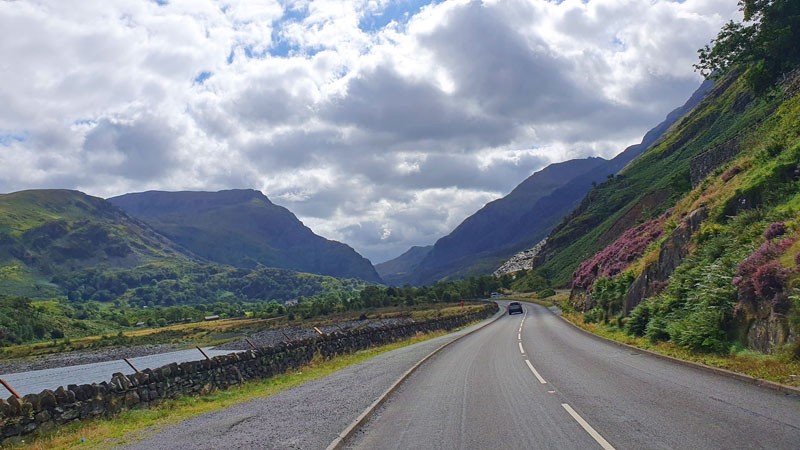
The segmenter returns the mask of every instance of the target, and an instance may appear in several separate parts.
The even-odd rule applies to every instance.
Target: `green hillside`
[[[27,295],[37,297],[55,296],[58,291],[50,281],[53,275],[78,271],[88,267],[111,268],[129,268],[157,260],[190,261],[196,259],[144,224],[129,217],[120,210],[104,200],[75,191],[61,190],[34,190],[0,195],[0,292],[11,295]]]

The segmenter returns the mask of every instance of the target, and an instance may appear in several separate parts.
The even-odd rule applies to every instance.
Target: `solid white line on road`
[[[529,360],[525,360],[529,368],[541,384],[547,384],[547,383],[544,379],[533,366]]]
[[[519,349],[522,355],[523,354],[525,353],[521,342],[517,343],[519,344]]]
[[[613,446],[609,443],[590,425],[568,404],[564,403],[562,406],[581,426],[604,450],[615,450]]]

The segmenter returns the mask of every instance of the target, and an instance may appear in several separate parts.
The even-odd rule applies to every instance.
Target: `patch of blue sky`
[[[168,4],[169,2],[169,0],[150,0],[152,1],[160,6],[164,6]]]
[[[213,75],[213,73],[209,71],[202,71],[196,76],[194,80],[194,84],[201,85]]]
[[[385,7],[382,11],[370,13],[363,16],[359,23],[359,28],[363,31],[369,33],[380,31],[393,21],[402,24],[407,23],[409,19],[420,11],[424,6],[441,3],[442,0],[394,0]]]
[[[309,12],[306,6],[293,7],[284,5],[284,13],[282,17],[274,23],[273,31],[271,36],[272,44],[269,50],[269,54],[276,57],[287,57],[300,54],[312,56],[318,52],[318,50],[312,49],[302,49],[297,45],[287,40],[282,37],[280,31],[283,25],[289,23],[298,23],[304,21],[308,16]]]
[[[22,132],[0,133],[0,145],[5,146],[9,146],[15,143],[19,143],[27,141],[29,138],[30,133],[27,130]]]

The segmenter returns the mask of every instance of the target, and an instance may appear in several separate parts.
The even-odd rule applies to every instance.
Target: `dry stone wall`
[[[248,380],[264,379],[307,364],[318,354],[327,358],[397,341],[422,332],[453,329],[490,316],[498,311],[497,303],[488,303],[477,312],[408,323],[395,324],[384,328],[355,329],[273,346],[238,352],[199,361],[171,364],[133,374],[115,373],[110,381],[85,385],[74,385],[27,395],[22,398],[11,397],[6,400],[0,399],[0,438],[4,444],[17,442],[29,434],[44,433],[66,423],[100,417],[110,417],[124,410],[145,407],[163,400],[188,395],[200,395],[237,385]]]

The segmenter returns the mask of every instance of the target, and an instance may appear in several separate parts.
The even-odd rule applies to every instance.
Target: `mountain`
[[[128,194],[108,199],[111,203],[123,209],[130,215],[148,223],[156,230],[192,252],[210,261],[245,268],[260,266],[274,267],[344,278],[357,278],[371,282],[381,282],[380,278],[371,263],[347,245],[318,236],[285,208],[274,204],[258,190],[227,190],[218,192],[164,192],[156,191]]]
[[[0,291],[7,294],[26,295],[57,292],[49,279],[56,274],[76,271],[90,267],[129,268],[155,261],[171,260],[192,261],[196,258],[142,222],[132,218],[105,200],[70,190],[31,190],[0,195]]]
[[[721,77],[697,107],[679,120],[642,155],[627,165],[619,174],[592,189],[578,207],[555,228],[534,260],[534,270],[514,282],[521,287],[529,280],[546,278],[552,286],[571,287],[571,307],[585,312],[586,322],[603,322],[636,336],[644,336],[653,341],[667,341],[690,350],[728,354],[732,345],[769,353],[779,351],[800,359],[800,214],[800,85],[800,70],[785,74],[779,83],[763,91],[752,85],[752,72],[741,67]]]
[[[605,181],[609,176],[617,173],[658,140],[675,122],[698,104],[714,84],[710,81],[705,81],[684,104],[669,113],[665,120],[646,133],[641,143],[628,147],[613,159],[593,158],[571,160],[550,165],[526,179],[505,197],[489,203],[473,215],[466,219],[448,235],[438,240],[430,251],[412,269],[402,264],[396,265],[403,269],[393,272],[390,268],[395,266],[395,260],[383,263],[382,276],[396,284],[429,284],[445,278],[461,278],[467,276],[491,273],[517,252],[529,249],[546,237],[563,218],[576,208],[595,184]]]
[[[384,281],[386,283],[390,285],[402,285],[404,281],[411,275],[417,266],[427,255],[434,246],[414,246],[401,255],[389,261],[375,265],[375,269]]]

